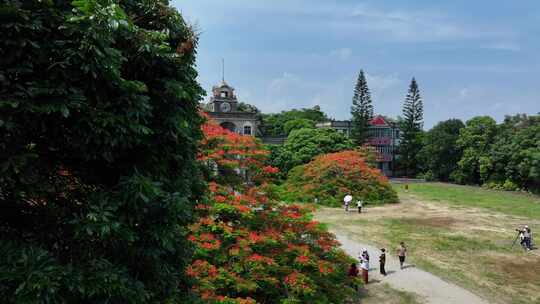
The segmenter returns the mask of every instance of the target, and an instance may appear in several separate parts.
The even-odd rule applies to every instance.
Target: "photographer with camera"
[[[518,231],[521,245],[525,250],[532,250],[532,232],[530,228],[526,225],[522,228],[519,228],[515,230]]]

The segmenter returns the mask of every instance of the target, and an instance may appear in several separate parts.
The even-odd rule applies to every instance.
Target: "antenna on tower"
[[[225,75],[225,67],[224,58],[222,58],[222,82],[226,82],[224,81]]]

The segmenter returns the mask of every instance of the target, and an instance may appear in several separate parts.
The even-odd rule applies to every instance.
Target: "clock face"
[[[220,110],[223,112],[229,112],[231,109],[231,105],[229,103],[225,102],[220,105]]]

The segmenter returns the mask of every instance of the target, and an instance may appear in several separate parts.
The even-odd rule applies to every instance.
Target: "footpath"
[[[369,289],[370,284],[388,283],[394,289],[415,293],[426,303],[433,304],[487,304],[490,303],[469,291],[452,283],[447,282],[436,276],[430,273],[417,268],[406,261],[404,270],[400,270],[399,262],[392,251],[387,252],[386,263],[386,268],[387,276],[383,276],[379,274],[379,270],[378,259],[380,252],[379,248],[357,242],[352,240],[338,231],[332,231],[336,236],[342,247],[349,255],[357,259],[360,253],[363,248],[367,249],[370,256],[369,284],[365,287]]]

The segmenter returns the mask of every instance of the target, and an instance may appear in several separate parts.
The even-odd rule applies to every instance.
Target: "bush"
[[[482,185],[482,186],[486,188],[495,190],[512,191],[518,191],[520,190],[519,186],[515,183],[509,180],[505,180],[505,182],[503,183],[495,181],[490,181]]]
[[[192,246],[186,239],[187,227],[193,220],[195,200],[199,197],[202,188],[195,159],[201,134],[198,107],[203,91],[198,84],[194,67],[196,39],[193,32],[178,13],[164,1],[8,1],[0,2],[1,23],[0,62],[0,299],[5,303],[183,303],[188,289],[183,271],[192,254]]]
[[[351,194],[356,199],[361,199],[370,204],[394,203],[399,201],[396,193],[391,187],[386,177],[377,169],[370,167],[366,160],[366,153],[358,150],[352,150],[322,155],[317,157],[311,162],[305,165],[296,167],[290,171],[286,185],[289,195],[288,199],[297,201],[310,203],[316,200],[323,205],[334,206],[338,206],[342,204],[343,197],[347,194]]]
[[[416,176],[418,177],[416,178],[423,179],[426,181],[432,181],[436,180],[435,176],[431,170],[424,173],[422,173]]]

